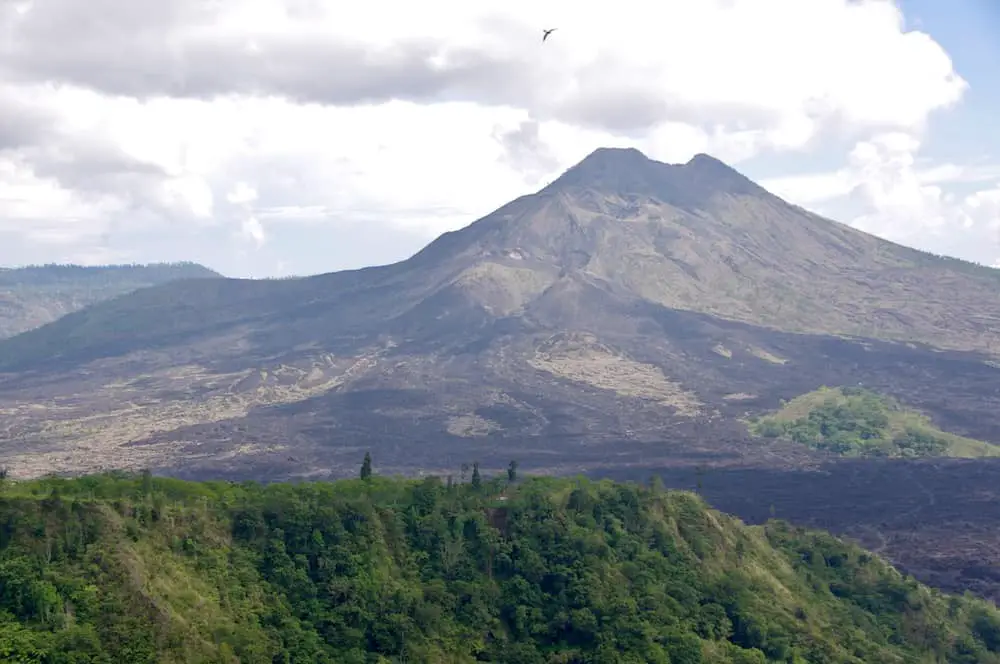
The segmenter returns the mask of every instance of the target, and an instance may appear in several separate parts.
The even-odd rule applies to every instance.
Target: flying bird
[[[543,34],[542,41],[544,42],[552,32],[553,32],[558,28],[554,28],[550,29],[543,29]]]

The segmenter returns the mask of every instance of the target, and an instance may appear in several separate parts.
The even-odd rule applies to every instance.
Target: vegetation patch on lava
[[[979,457],[1000,455],[1000,446],[941,431],[923,414],[906,407],[894,398],[858,387],[823,388],[788,401],[776,414],[758,418],[751,423],[751,430],[755,435],[766,438],[785,438],[810,447],[843,456],[864,457],[927,457],[934,456]]]

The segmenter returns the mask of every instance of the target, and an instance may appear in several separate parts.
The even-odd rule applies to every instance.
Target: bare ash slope
[[[860,381],[894,394],[965,435],[1000,438],[1000,369],[986,356],[998,348],[1000,272],[903,248],[791,206],[712,157],[699,155],[683,166],[653,162],[635,150],[600,149],[538,193],[517,199],[460,231],[445,234],[406,262],[277,283],[218,279],[170,283],[94,305],[0,345],[0,456],[19,474],[145,465],[183,472],[291,475],[352,471],[361,448],[378,447],[399,470],[444,467],[459,453],[482,458],[534,455],[535,465],[572,470],[607,461],[609,440],[624,464],[673,457],[700,441],[736,448],[745,443],[735,418],[820,386]],[[784,460],[798,451],[775,451]]]
[[[787,331],[853,335],[918,342],[948,349],[1000,351],[1000,271],[934,256],[897,245],[789,205],[715,159],[701,154],[682,167],[651,161],[635,150],[600,150],[574,168],[537,197],[530,218],[498,228],[487,244],[495,250],[523,253],[542,262],[558,264],[650,302]]]

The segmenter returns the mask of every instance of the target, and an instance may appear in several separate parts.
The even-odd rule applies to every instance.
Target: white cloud
[[[258,248],[262,246],[266,240],[266,238],[263,227],[260,222],[256,217],[251,215],[245,218],[241,224],[241,229],[244,235],[250,238]]]
[[[993,264],[1000,268],[1000,257],[1000,180],[995,187],[991,189],[977,192],[969,196],[964,200],[964,204],[970,215],[982,230],[995,258]]]
[[[912,135],[896,132],[876,135],[869,140],[858,142],[850,152],[845,166],[837,171],[796,177],[779,178],[761,183],[777,194],[840,218],[861,229],[891,240],[939,253],[962,253],[964,258],[991,265],[1000,253],[1000,183],[960,196],[943,188],[944,183],[984,183],[992,177],[1000,178],[995,169],[944,163],[924,169],[919,164],[920,140]],[[836,214],[837,209],[851,209],[854,214]]]
[[[349,243],[351,228],[373,223],[429,236],[457,227],[552,177],[599,146],[634,145],[661,160],[682,161],[703,150],[733,162],[771,151],[802,151],[833,138],[860,142],[849,169],[820,181],[786,181],[806,198],[852,191],[882,211],[870,224],[919,216],[917,206],[952,206],[945,193],[897,174],[917,167],[906,161],[930,114],[958,102],[966,87],[943,50],[925,34],[906,31],[898,8],[884,0],[731,0],[595,3],[461,2],[457,0],[342,2],[315,0],[242,0],[213,4],[168,0],[142,13],[131,0],[102,0],[100,10],[51,0],[20,12],[0,10],[0,34],[9,35],[7,55],[0,64],[0,173],[0,229],[42,242],[62,241],[98,257],[110,237],[136,232],[135,259],[156,259],[156,234],[219,226],[261,248],[290,224],[340,225]],[[217,246],[217,266],[242,248]],[[543,45],[541,27],[560,28]],[[0,248],[0,264],[19,260]],[[379,262],[380,255],[357,256],[362,263]],[[293,253],[279,257],[296,272]]]
[[[988,220],[992,227],[1000,229],[1000,181],[998,181],[996,188],[978,192],[970,196],[965,200],[969,208],[982,215],[983,219]]]
[[[257,190],[246,183],[241,181],[236,184],[227,196],[227,200],[231,203],[238,204],[244,204],[251,203],[257,199]]]
[[[872,140],[858,143],[850,154],[849,169],[859,178],[850,195],[866,209],[865,213],[853,220],[854,225],[869,232],[901,242],[912,242],[914,237],[939,234],[944,228],[957,226],[967,228],[974,223],[954,197],[944,192],[940,186],[921,182],[914,170],[915,158],[921,142],[912,136],[898,133],[876,135]]]

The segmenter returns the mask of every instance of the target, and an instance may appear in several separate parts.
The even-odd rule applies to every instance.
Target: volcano
[[[697,458],[720,464],[754,455],[740,419],[821,385],[864,384],[900,397],[963,435],[1000,440],[1000,374],[993,354],[1000,346],[1000,272],[894,244],[791,205],[712,156],[698,154],[685,164],[662,164],[633,149],[601,148],[536,193],[520,197],[460,230],[444,234],[409,259],[395,264],[284,281],[189,279],[147,288],[93,305],[0,343],[0,400],[6,431],[0,454],[15,475],[146,467],[188,476],[295,477],[353,473],[363,451],[371,449],[387,472],[453,469],[459,459],[502,465],[515,456],[526,466],[568,472],[611,464],[664,463]],[[785,460],[806,452],[790,448],[777,455]]]

